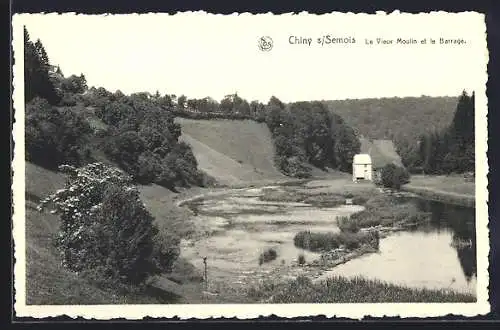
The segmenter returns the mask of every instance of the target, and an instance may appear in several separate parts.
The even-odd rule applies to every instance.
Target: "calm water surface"
[[[318,253],[306,252],[293,246],[293,238],[297,232],[304,230],[334,232],[339,230],[336,223],[336,216],[348,216],[363,209],[363,207],[354,205],[328,208],[319,208],[303,203],[266,202],[260,200],[264,189],[285,189],[278,187],[236,190],[227,194],[192,203],[188,206],[196,213],[197,226],[205,229],[205,235],[191,241],[183,241],[181,254],[199,268],[203,268],[203,257],[207,257],[209,273],[212,278],[228,280],[235,284],[244,284],[252,280],[263,278],[274,269],[296,262],[298,255],[303,252],[308,262],[321,257]],[[420,210],[431,212],[433,218],[429,224],[416,228],[412,231],[395,233],[381,240],[379,253],[370,254],[348,262],[324,273],[320,278],[333,275],[354,276],[359,275],[413,287],[446,288],[475,293],[476,280],[475,235],[475,210],[467,208],[418,199],[405,200],[416,204]],[[259,255],[267,248],[274,248],[279,256],[276,260],[259,266],[258,261]],[[453,243],[457,241],[468,243],[460,245]]]
[[[332,275],[353,276],[358,275],[413,287],[442,288],[449,288],[464,292],[476,293],[476,248],[475,225],[475,209],[419,199],[409,200],[417,205],[420,210],[431,212],[431,222],[410,232],[402,232],[394,233],[380,241],[380,253],[366,255],[339,266],[321,276],[324,278]],[[462,242],[467,244],[454,244],[457,242]]]

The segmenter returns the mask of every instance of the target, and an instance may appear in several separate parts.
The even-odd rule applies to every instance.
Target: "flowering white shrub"
[[[64,165],[59,169],[68,175],[67,185],[41,201],[39,211],[52,205],[52,211],[60,214],[61,224],[56,243],[61,251],[64,266],[75,271],[89,271],[97,272],[105,279],[116,279],[126,282],[141,283],[148,275],[167,270],[179,254],[178,240],[172,239],[166,242],[159,237],[157,228],[153,224],[154,219],[141,200],[137,189],[132,183],[131,177],[114,167],[101,163],[93,163],[80,168]]]

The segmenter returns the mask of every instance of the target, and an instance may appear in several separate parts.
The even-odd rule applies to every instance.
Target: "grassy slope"
[[[181,124],[183,134],[181,139],[190,144],[199,163],[199,168],[216,179],[221,183],[231,185],[251,182],[284,180],[288,178],[278,171],[274,165],[274,149],[271,134],[266,125],[249,120],[197,120],[179,118],[175,119]],[[314,178],[338,176],[338,171],[323,171],[313,167],[312,174]]]
[[[248,183],[269,182],[288,180],[274,165],[274,149],[270,131],[264,123],[258,123],[252,120],[224,120],[220,119],[206,120],[196,120],[177,117],[176,121],[181,124],[183,134],[180,138],[191,146],[199,164],[199,168],[223,185],[244,185]],[[72,108],[84,115],[91,127],[96,131],[108,127],[96,116],[94,107],[79,106]],[[101,148],[103,143],[102,139],[95,137],[89,142],[93,151],[93,157],[98,161],[109,163],[116,166],[113,162],[109,161]],[[316,178],[325,177],[329,178],[339,175],[338,171],[332,170],[324,171],[312,166],[312,175]]]
[[[375,167],[380,167],[390,163],[394,163],[400,166],[402,165],[401,159],[397,153],[391,145],[385,141],[377,140],[379,141],[372,141],[366,138],[360,138],[361,145],[360,149],[360,153],[370,154],[372,162]]]
[[[26,163],[26,243],[27,247],[26,262],[26,288],[27,304],[98,304],[121,303],[159,303],[154,297],[118,296],[96,287],[84,279],[62,267],[57,250],[52,243],[59,226],[58,217],[47,212],[38,212],[35,208],[39,200],[63,187],[66,179],[62,174],[50,171],[30,163]],[[165,188],[155,185],[139,186],[141,197],[148,209],[153,215],[160,230],[167,230],[171,233],[184,237],[189,235],[194,229],[189,221],[190,212],[185,208],[176,207],[177,201],[205,190],[200,188],[193,188],[176,194]],[[174,266],[173,276],[188,278],[193,277],[195,282],[200,277],[194,269],[183,260],[179,259]],[[197,287],[193,286],[193,291],[197,292]]]
[[[274,154],[271,135],[265,124],[247,120],[194,120],[178,118],[177,121],[182,125],[183,139],[191,145],[199,163],[200,168],[223,183],[230,184],[245,181],[255,181],[269,179],[279,179],[284,177],[274,166],[273,158]]]

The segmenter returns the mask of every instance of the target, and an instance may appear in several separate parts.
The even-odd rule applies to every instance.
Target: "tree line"
[[[152,97],[147,93],[124,94],[119,91],[112,93],[103,88],[88,88],[84,75],[64,77],[59,67],[54,71],[41,41],[32,42],[26,28],[24,32],[25,41],[26,159],[36,164],[53,169],[62,164],[81,166],[94,160],[89,143],[95,141],[102,141],[97,147],[105,153],[109,159],[129,174],[138,183],[156,183],[172,189],[177,186],[200,185],[207,184],[207,178],[197,169],[197,162],[190,147],[179,140],[181,129],[174,121],[174,114],[163,109],[170,104],[170,96]],[[95,115],[108,127],[97,132],[91,128],[86,117],[88,107],[94,109]]]
[[[352,171],[352,164],[353,156],[360,151],[360,142],[353,129],[346,124],[341,117],[331,112],[320,102],[297,102],[286,105],[276,98],[272,97],[266,107],[265,120],[272,134],[275,147],[275,161],[278,168],[286,174],[295,177],[306,177],[310,176],[312,165],[322,169],[333,168],[348,172]]]
[[[397,147],[405,166],[414,172],[421,172],[429,174],[446,174],[455,173],[474,172],[475,168],[475,133],[474,129],[475,117],[475,94],[469,95],[464,91],[458,100],[454,115],[452,120],[448,127],[425,134],[421,134],[417,141],[402,143],[401,140]]]

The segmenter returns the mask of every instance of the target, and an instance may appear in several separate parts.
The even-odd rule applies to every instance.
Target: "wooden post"
[[[207,267],[207,257],[203,257],[204,267],[204,272],[205,286],[205,290],[208,290],[208,284]]]

